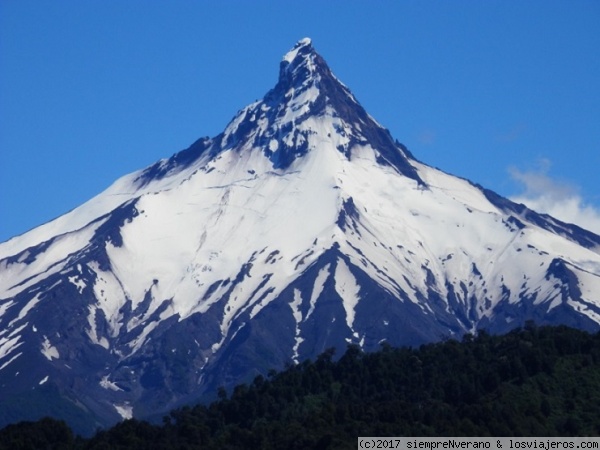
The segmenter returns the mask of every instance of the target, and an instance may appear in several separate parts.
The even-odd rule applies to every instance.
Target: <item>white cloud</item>
[[[535,170],[529,171],[524,171],[514,168],[509,169],[512,178],[523,186],[523,190],[520,194],[509,197],[513,201],[524,204],[535,211],[548,214],[564,222],[576,224],[595,233],[600,235],[600,209],[585,202],[575,186],[569,183],[551,178],[548,174],[551,163],[545,159],[540,161],[539,167]]]

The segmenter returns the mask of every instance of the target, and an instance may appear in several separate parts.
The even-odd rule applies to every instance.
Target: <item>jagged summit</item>
[[[220,135],[212,139],[200,139],[189,148],[146,169],[138,180],[140,186],[177,173],[190,166],[206,163],[206,158],[214,158],[221,153],[232,150],[238,153],[257,152],[264,154],[269,160],[273,170],[288,170],[295,161],[317,148],[335,149],[350,160],[359,149],[372,153],[373,158],[380,164],[391,167],[403,175],[413,179],[423,186],[425,182],[420,178],[412,163],[412,157],[405,147],[394,140],[388,131],[367,113],[351,92],[332,72],[326,62],[314,48],[309,38],[303,38],[281,59],[278,83],[261,100],[249,105],[238,112]]]
[[[310,38],[303,38],[283,58],[280,64],[280,69],[278,83],[265,97],[265,101],[283,103],[305,96],[310,105],[310,113],[319,115],[328,114],[340,115],[333,106],[332,100],[337,100],[338,106],[346,104],[352,108],[359,104],[348,88],[341,83],[333,74],[326,62],[314,48]],[[328,105],[332,110],[326,111]],[[346,105],[340,109],[346,109]]]
[[[308,153],[324,141],[350,159],[358,147],[369,147],[378,163],[389,166],[424,185],[410,161],[411,157],[406,148],[394,141],[389,132],[374,120],[362,107],[348,88],[334,75],[325,61],[315,50],[309,38],[303,38],[284,57],[280,65],[279,79],[275,87],[267,93],[263,99],[241,110],[227,127],[221,141],[222,148],[247,147],[249,142],[253,148],[261,148],[271,161],[275,169],[286,169],[298,158]],[[313,122],[318,118],[320,122],[318,126]]]
[[[328,66],[325,60],[316,51],[313,46],[311,38],[304,38],[296,43],[296,44],[289,52],[285,54],[280,64],[279,78],[277,84],[273,90],[277,92],[282,91],[286,94],[291,94],[296,95],[312,87],[327,91],[327,87],[337,84],[341,84],[335,77]],[[346,93],[351,98],[354,103],[356,101],[348,90]]]
[[[314,50],[312,46],[312,38],[306,37],[299,40],[289,52],[284,55],[283,60],[288,63],[292,63],[298,55],[302,53],[307,54]]]
[[[313,75],[313,71],[316,69],[315,58],[320,57],[313,48],[311,38],[304,38],[297,42],[293,48],[289,52],[285,54],[280,65],[280,72],[279,79],[281,80],[287,78],[295,77],[299,79],[308,79]],[[319,65],[323,68],[324,64],[323,60]],[[303,73],[298,73],[299,69],[303,71]]]

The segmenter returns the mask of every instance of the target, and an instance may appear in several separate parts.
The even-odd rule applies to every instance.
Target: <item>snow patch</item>
[[[41,352],[50,362],[54,359],[58,359],[60,356],[58,351],[56,347],[52,346],[49,340],[46,336],[44,336],[44,340],[42,344]]]
[[[109,376],[107,375],[101,379],[100,383],[99,383],[102,388],[111,390],[116,391],[122,391],[122,389],[118,387],[115,383],[109,380]]]
[[[2,364],[2,366],[0,366],[0,371],[1,371],[15,360],[20,356],[22,355],[22,353],[18,353],[9,360]],[[18,375],[18,372],[17,373]]]
[[[48,375],[42,379],[42,380],[37,384],[42,385],[48,381],[49,377]]]
[[[93,288],[94,294],[98,302],[97,304],[104,312],[108,322],[111,336],[114,337],[118,334],[120,327],[119,321],[121,317],[120,308],[127,302],[127,296],[123,288],[121,281],[117,278],[113,272],[106,271],[102,271],[97,263],[93,262],[90,267],[97,275]],[[107,250],[112,246],[108,243]],[[88,321],[90,320],[90,316],[88,316]],[[93,329],[96,328],[94,323]]]
[[[304,341],[300,334],[300,327],[299,325],[302,320],[302,314],[300,308],[302,302],[302,298],[301,293],[298,289],[294,289],[294,297],[293,301],[289,304],[292,311],[293,316],[296,322],[295,337],[295,342],[293,348],[293,354],[292,358],[295,363],[299,363],[298,362],[299,353],[298,352],[300,344]]]
[[[115,404],[114,407],[118,413],[124,420],[131,419],[133,418],[133,407],[127,402],[123,403],[125,404],[119,405]]]
[[[338,257],[335,274],[335,289],[342,299],[344,308],[346,313],[346,322],[349,328],[353,331],[353,324],[355,316],[355,308],[358,303],[360,287],[343,259],[339,258]]]
[[[86,286],[85,282],[78,276],[76,275],[68,277],[69,282],[76,286],[77,289],[80,294],[84,291],[83,290]]]
[[[138,351],[146,341],[147,336],[159,325],[159,321],[152,321],[144,325],[143,332],[132,341],[127,344],[131,349],[131,354],[132,354]],[[168,311],[164,311],[162,315],[168,315]]]
[[[1,304],[0,305],[0,319],[4,314],[10,307],[14,305],[14,301],[12,300],[8,300]]]
[[[21,335],[16,335],[18,336],[4,338],[0,338],[0,360],[7,356],[23,344],[21,340]]]
[[[326,264],[319,272],[317,276],[313,287],[309,304],[309,309],[306,315],[307,320],[313,312],[315,308],[316,302],[323,290],[325,284],[330,274],[330,264]]]
[[[92,342],[103,347],[103,348],[107,349],[109,348],[109,344],[108,340],[104,337],[98,337],[97,330],[96,321],[97,307],[89,304],[88,308],[89,312],[88,317],[88,323],[90,328],[86,332],[86,333]]]
[[[296,57],[298,52],[301,48],[311,44],[311,42],[312,42],[310,38],[306,37],[298,41],[294,47],[294,48],[284,55],[283,60],[289,63],[291,63]]]
[[[21,320],[28,314],[31,309],[35,307],[40,300],[41,293],[39,293],[25,305],[20,312],[17,318],[14,319],[9,323],[7,328],[11,328],[15,323]]]
[[[53,274],[59,273],[64,270],[69,261],[68,255],[76,253],[86,246],[92,238],[94,233],[103,221],[99,220],[81,229],[65,234],[57,233],[47,237],[44,231],[52,228],[51,224],[63,223],[68,226],[72,224],[62,222],[72,214],[68,213],[58,219],[34,229],[27,233],[0,244],[0,261],[5,257],[18,254],[21,246],[33,246],[43,242],[48,245],[43,251],[36,255],[34,260],[28,264],[24,263],[15,263],[6,265],[4,261],[0,266],[0,298],[10,297],[14,296]],[[44,235],[45,239],[38,242],[37,238]],[[96,214],[98,211],[87,211],[88,214]],[[16,252],[11,254],[11,249]]]

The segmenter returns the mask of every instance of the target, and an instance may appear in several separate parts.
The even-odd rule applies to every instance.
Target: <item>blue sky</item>
[[[240,108],[263,96],[276,82],[280,59],[301,37],[310,36],[317,50],[368,111],[422,161],[548,211],[600,231],[600,50],[600,2],[596,1],[357,1],[121,1],[113,0],[63,1],[0,0],[0,242],[22,233],[72,209],[108,187],[117,178],[185,148],[199,137],[217,135]]]

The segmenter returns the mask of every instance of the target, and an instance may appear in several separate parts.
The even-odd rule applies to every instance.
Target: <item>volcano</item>
[[[600,330],[600,235],[535,212],[482,187],[421,163],[366,111],[315,50],[310,39],[302,39],[281,60],[278,83],[262,99],[240,110],[219,136],[196,140],[190,147],[137,172],[122,177],[102,193],[68,213],[0,245],[0,402],[3,406],[0,424],[47,415],[65,419],[83,435],[127,417],[151,418],[183,404],[213,398],[218,387],[229,387],[336,348],[340,355],[350,343],[370,352],[386,342],[392,345],[417,345],[484,330],[503,333],[532,320],[539,324],[563,324],[591,331]]]

